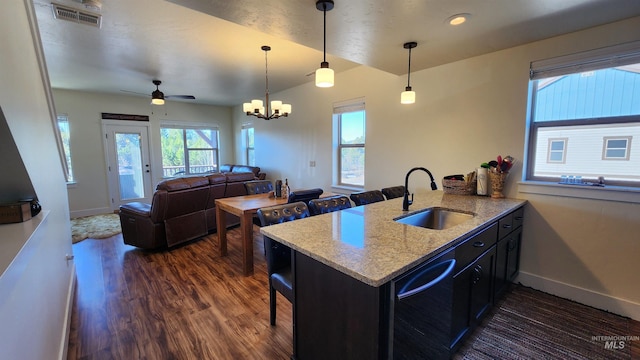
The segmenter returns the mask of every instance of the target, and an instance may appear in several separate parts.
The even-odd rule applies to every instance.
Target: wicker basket
[[[466,195],[476,195],[477,183],[478,182],[474,181],[470,182],[457,180],[443,179],[442,182],[443,190],[445,194]]]

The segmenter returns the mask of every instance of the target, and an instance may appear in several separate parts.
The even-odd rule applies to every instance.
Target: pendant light
[[[411,60],[411,50],[417,46],[417,42],[408,42],[403,45],[404,48],[409,50],[408,72],[407,81],[407,86],[401,94],[401,104],[411,104],[415,103],[415,93],[412,89],[410,85]]]
[[[316,3],[316,8],[321,11],[323,11],[324,17],[324,23],[323,27],[324,31],[323,37],[324,55],[320,68],[316,70],[315,75],[315,81],[317,87],[330,87],[334,86],[334,71],[329,68],[329,64],[326,60],[326,12],[332,10],[334,6],[334,1],[330,0],[318,0]]]

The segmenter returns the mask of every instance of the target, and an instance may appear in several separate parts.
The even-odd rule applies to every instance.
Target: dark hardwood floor
[[[77,274],[77,283],[72,314],[68,354],[68,359],[288,359],[292,352],[292,305],[278,293],[277,326],[271,327],[269,323],[268,283],[261,236],[257,230],[254,243],[255,272],[253,276],[245,277],[241,275],[241,266],[239,228],[229,230],[229,255],[223,258],[218,255],[217,238],[215,234],[168,251],[149,252],[125,245],[121,235],[102,240],[88,239],[73,245]]]
[[[125,245],[121,235],[102,240],[88,239],[73,245],[77,274],[77,283],[72,312],[68,359],[289,359],[292,351],[292,305],[278,293],[277,326],[269,326],[268,286],[262,241],[259,230],[255,227],[254,246],[255,274],[248,277],[241,276],[240,237],[239,227],[229,230],[229,256],[220,258],[215,234],[168,251],[149,252]],[[619,335],[640,336],[640,323],[516,285],[505,297],[453,358],[458,359],[640,359],[640,341],[633,341],[623,350],[605,351],[602,357],[588,350],[590,335]],[[594,349],[601,350],[605,342],[597,341]],[[591,324],[596,330],[584,330],[585,324]]]

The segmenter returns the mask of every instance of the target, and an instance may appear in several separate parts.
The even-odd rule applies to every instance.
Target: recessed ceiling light
[[[461,14],[456,14],[450,17],[445,21],[448,23],[454,26],[459,25],[464,23],[469,19],[471,15],[467,13],[459,13]]]

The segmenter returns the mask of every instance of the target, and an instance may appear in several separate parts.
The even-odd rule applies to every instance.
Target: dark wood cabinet
[[[492,304],[493,298],[494,265],[496,256],[495,245],[499,229],[496,222],[481,232],[462,243],[455,248],[455,255],[457,262],[457,266],[460,270],[454,276],[453,312],[451,338],[450,346],[452,353],[456,351],[470,332],[481,320]]]
[[[520,255],[520,249],[522,238],[523,208],[521,208],[508,215],[499,222],[499,238],[496,247],[496,272],[494,290],[494,299],[499,299],[509,283],[516,277],[519,271]]]

